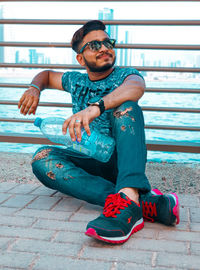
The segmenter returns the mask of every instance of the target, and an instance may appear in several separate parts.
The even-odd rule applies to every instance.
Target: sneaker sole
[[[176,203],[173,209],[173,213],[176,217],[175,225],[178,225],[180,221],[180,216],[179,205],[179,201],[178,197],[176,193],[171,193],[168,195],[171,195],[174,199]]]
[[[178,197],[176,193],[172,193],[168,194],[168,195],[172,196],[175,201],[176,202],[174,207],[172,211],[176,218],[175,224],[178,225],[180,221],[180,216],[179,205],[179,201]],[[156,189],[154,189],[150,192],[152,192],[152,194],[159,195],[163,195],[163,194],[160,190]]]
[[[134,224],[134,225],[131,230],[126,236],[118,237],[107,237],[98,235],[94,228],[90,228],[85,232],[85,236],[86,235],[93,238],[97,239],[104,242],[115,244],[120,244],[125,242],[129,239],[131,235],[142,229],[144,227],[144,223],[143,218],[139,220]]]

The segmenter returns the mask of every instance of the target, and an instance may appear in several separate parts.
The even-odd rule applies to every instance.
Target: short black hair
[[[85,24],[79,29],[75,32],[73,36],[71,41],[72,49],[77,53],[79,53],[79,46],[81,43],[84,37],[85,36],[90,32],[96,30],[100,30],[105,31],[106,27],[104,23],[102,21],[98,20],[93,20],[89,21]]]

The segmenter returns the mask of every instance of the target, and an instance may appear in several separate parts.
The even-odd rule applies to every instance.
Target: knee
[[[124,115],[128,112],[130,112],[139,107],[137,102],[131,101],[127,101],[121,104],[121,105],[116,108],[115,108],[114,112],[119,112],[123,114],[121,115]]]
[[[142,113],[141,109],[138,105],[137,102],[129,101],[122,103],[119,107],[115,108],[113,112],[113,117],[111,118],[115,121],[113,122],[118,122],[120,123],[126,121],[131,122],[135,122],[138,117],[140,118]]]
[[[36,162],[34,161],[42,160],[48,157],[49,154],[52,150],[52,148],[47,146],[44,146],[40,148],[34,153],[31,163],[32,165]]]

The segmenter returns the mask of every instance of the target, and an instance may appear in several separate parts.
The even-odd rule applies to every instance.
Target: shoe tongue
[[[119,193],[122,198],[128,200],[130,199],[125,193],[121,192]]]

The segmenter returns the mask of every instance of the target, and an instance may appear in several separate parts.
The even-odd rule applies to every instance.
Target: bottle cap
[[[37,117],[34,122],[34,125],[38,127],[40,127],[42,122],[42,119],[39,117]]]

